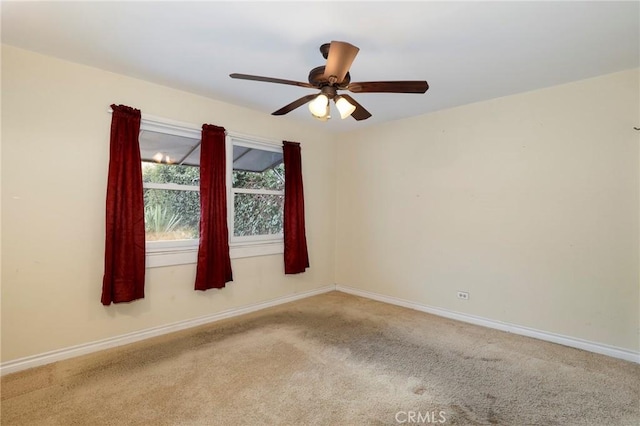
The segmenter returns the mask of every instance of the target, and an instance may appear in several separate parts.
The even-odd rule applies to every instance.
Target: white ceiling
[[[390,120],[422,114],[465,104],[555,85],[640,66],[640,2],[224,2],[12,2],[2,1],[2,42],[11,45],[184,90],[227,102],[270,113],[314,90],[292,86],[230,79],[228,75],[234,72],[302,81],[306,81],[310,70],[325,63],[318,49],[321,44],[335,40],[348,41],[361,49],[351,68],[352,81],[406,80],[427,80],[430,86],[426,94],[351,94],[374,115],[366,121],[332,119],[325,124],[313,119],[305,105],[279,119],[293,119],[339,131],[351,130]]]

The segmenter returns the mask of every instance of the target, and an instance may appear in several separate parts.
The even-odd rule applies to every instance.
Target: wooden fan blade
[[[359,48],[348,43],[339,41],[332,41],[330,45],[324,76],[328,81],[331,76],[335,76],[337,83],[341,83],[344,79],[346,74],[349,70],[355,58],[359,51]]]
[[[251,75],[235,73],[232,74],[230,74],[230,77],[236,79],[240,79],[256,81],[275,83],[281,84],[292,85],[307,88],[316,88],[308,83],[289,80],[267,77]]]
[[[354,93],[380,93],[384,92],[395,93],[425,93],[429,87],[427,81],[388,81],[384,82],[357,82],[349,84],[347,88],[350,91]]]
[[[364,120],[372,116],[370,112],[368,111],[361,105],[350,96],[346,94],[342,94],[340,95],[357,108],[355,110],[351,115],[355,120],[359,121]]]
[[[298,99],[276,111],[271,114],[274,115],[282,115],[286,114],[299,107],[305,104],[313,99],[318,96],[317,92],[316,94],[307,95]]]

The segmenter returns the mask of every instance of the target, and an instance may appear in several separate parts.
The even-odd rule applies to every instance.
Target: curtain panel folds
[[[105,263],[101,301],[104,306],[113,303],[129,302],[144,297],[145,263],[145,237],[144,206],[140,149],[138,140],[141,118],[140,110],[121,105],[110,105],[113,111],[112,116],[106,206]]]
[[[204,124],[202,130],[200,169],[200,202],[201,206],[200,233],[195,288],[197,290],[206,290],[212,288],[222,288],[229,282],[233,280],[230,258],[228,237],[227,214],[226,181],[225,128],[216,126]]]
[[[309,266],[305,226],[304,199],[302,173],[301,150],[300,144],[295,142],[283,141],[283,155],[285,170],[284,228],[284,260],[285,274],[295,274],[304,272]]]

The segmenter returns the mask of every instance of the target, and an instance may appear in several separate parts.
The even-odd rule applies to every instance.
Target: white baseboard
[[[475,316],[412,302],[407,300],[341,285],[331,285],[320,288],[224,311],[209,315],[113,337],[14,360],[0,364],[0,376],[39,366],[139,341],[153,337],[194,327],[253,312],[267,308],[317,295],[335,290],[354,295],[408,308],[452,319],[564,345],[633,362],[640,363],[640,353],[621,348],[575,338]]]
[[[130,333],[101,340],[78,345],[18,359],[0,364],[0,376],[39,366],[107,349],[132,343],[153,337],[194,327],[253,312],[286,303],[336,290],[334,285],[329,285],[321,288],[299,293],[224,311],[192,319]]]
[[[487,327],[555,343],[637,363],[640,363],[640,352],[636,352],[626,349],[553,333],[471,315],[466,314],[413,302],[407,300],[342,285],[336,285],[336,290],[346,293],[382,302],[400,306],[424,312],[447,318]]]

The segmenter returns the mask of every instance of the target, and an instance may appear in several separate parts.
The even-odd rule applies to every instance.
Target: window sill
[[[271,241],[271,242],[237,243],[232,243],[230,246],[230,258],[233,259],[241,258],[262,256],[280,254],[284,253],[284,245],[283,241]]]
[[[151,244],[147,243],[146,256],[146,268],[150,268],[180,265],[197,263],[197,258],[198,248],[197,241],[170,247],[163,247],[157,244]],[[269,242],[258,242],[232,243],[230,246],[230,258],[233,259],[272,255],[282,254],[284,250],[284,243],[281,241],[271,241]]]

